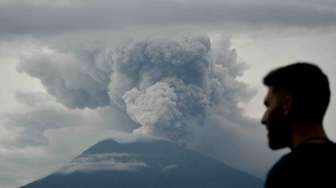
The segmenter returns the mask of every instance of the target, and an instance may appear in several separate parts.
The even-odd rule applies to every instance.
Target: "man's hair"
[[[298,62],[274,70],[264,77],[263,81],[265,85],[275,90],[275,94],[279,90],[285,91],[287,93],[293,98],[292,109],[290,113],[291,119],[297,121],[315,123],[322,123],[322,122],[330,100],[330,91],[328,79],[326,75],[322,71],[319,67],[310,63],[302,62]]]

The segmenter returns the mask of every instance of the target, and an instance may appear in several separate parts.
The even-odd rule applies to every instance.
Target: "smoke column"
[[[95,49],[82,51],[78,53],[62,52],[51,49],[41,50],[37,53],[23,56],[17,69],[41,80],[47,91],[61,103],[70,108],[96,108],[108,106],[122,110],[139,126],[134,132],[154,135],[170,139],[182,144],[187,144],[193,140],[195,130],[201,127],[213,126],[208,119],[209,115],[217,115],[221,117],[231,119],[239,116],[238,101],[248,100],[252,93],[246,89],[245,85],[236,79],[241,75],[244,69],[244,63],[238,62],[236,51],[230,48],[230,41],[226,39],[217,40],[215,44],[206,36],[198,36],[173,39],[154,39],[131,42],[114,49]]]

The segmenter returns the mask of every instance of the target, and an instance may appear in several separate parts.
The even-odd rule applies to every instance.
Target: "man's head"
[[[262,119],[262,124],[266,125],[268,132],[269,145],[271,149],[278,149],[290,146],[291,144],[291,126],[295,126],[295,124],[315,124],[322,125],[323,120],[330,98],[330,90],[327,76],[322,72],[320,68],[315,65],[307,63],[294,63],[271,71],[264,79],[263,81],[269,90],[264,102],[267,109]]]

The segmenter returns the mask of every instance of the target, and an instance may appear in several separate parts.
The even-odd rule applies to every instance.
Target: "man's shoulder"
[[[335,159],[335,158],[331,156],[336,156],[336,144],[331,142],[323,144],[307,144],[300,146],[292,152],[291,153],[291,158],[294,159],[298,158],[301,160],[308,159],[312,159],[315,161],[320,158],[325,160],[331,158]]]
[[[317,182],[326,182],[333,181],[332,179],[328,179],[330,171],[336,169],[336,144],[332,143],[326,144],[309,144],[302,146],[287,154],[282,157],[276,163],[271,169],[268,174],[267,179],[267,184],[274,185],[281,185],[286,186],[295,184],[295,182],[301,185],[311,185]]]
[[[267,176],[266,183],[266,188],[271,187],[288,187],[288,182],[292,182],[291,177],[294,177],[290,174],[293,172],[291,169],[293,166],[292,164],[291,166],[292,161],[291,157],[291,153],[289,153],[280,158],[273,166],[269,171]]]
[[[289,172],[293,171],[291,169],[293,166],[294,160],[295,162],[295,157],[293,157],[293,153],[291,152],[281,157],[273,166],[269,172],[269,176],[283,176],[287,174],[288,176],[288,172]]]
[[[300,146],[287,155],[282,158],[279,162],[281,164],[286,164],[295,170],[301,171],[317,169],[316,170],[327,168],[329,167],[327,166],[335,166],[336,162],[336,144],[329,142],[331,143],[321,144],[307,144]]]

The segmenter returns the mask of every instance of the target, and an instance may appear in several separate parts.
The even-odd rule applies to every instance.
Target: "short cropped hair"
[[[329,82],[327,77],[318,66],[310,63],[304,62],[298,62],[282,67],[278,68],[272,71],[264,77],[263,82],[265,85],[271,88],[276,92],[278,90],[282,90],[288,93],[293,98],[292,109],[290,113],[292,119],[300,122],[321,123],[323,122],[323,118],[326,112],[330,99],[330,91]]]

